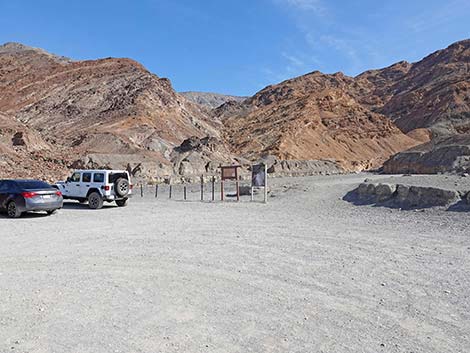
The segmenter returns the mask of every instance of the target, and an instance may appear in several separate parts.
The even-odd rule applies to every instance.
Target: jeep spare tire
[[[115,192],[119,197],[123,197],[127,196],[130,190],[129,183],[129,181],[123,178],[118,178],[120,179],[117,179],[114,186],[115,186]]]

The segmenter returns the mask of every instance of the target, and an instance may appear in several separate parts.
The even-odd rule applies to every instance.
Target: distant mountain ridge
[[[197,92],[176,93],[169,80],[152,74],[136,61],[124,58],[75,61],[17,43],[8,43],[0,47],[0,170],[2,176],[53,177],[66,174],[70,168],[105,167],[128,168],[138,171],[140,176],[147,179],[175,176],[182,179],[216,173],[219,163],[247,164],[260,158],[273,157],[282,160],[327,160],[342,166],[346,170],[361,170],[379,167],[393,155],[413,148],[426,150],[425,158],[415,153],[395,156],[386,170],[398,172],[402,166],[413,166],[414,170],[431,170],[415,164],[413,158],[439,164],[441,155],[451,151],[459,161],[447,160],[442,162],[465,170],[468,158],[464,155],[470,131],[470,40],[464,40],[434,53],[416,63],[400,62],[383,69],[367,71],[353,78],[341,73],[327,75],[317,71],[269,86],[249,98]],[[290,171],[300,163],[285,164]]]
[[[244,97],[214,93],[206,92],[200,92],[191,91],[187,92],[180,92],[184,97],[193,102],[203,106],[207,108],[212,109],[216,108],[228,102],[232,101],[236,102],[240,102],[244,100],[249,97]]]

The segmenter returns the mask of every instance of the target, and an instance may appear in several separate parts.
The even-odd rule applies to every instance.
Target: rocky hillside
[[[405,76],[388,89],[393,95],[379,111],[390,117],[403,131],[407,132],[417,128],[429,128],[438,136],[449,134],[470,132],[470,40],[466,40],[454,44],[443,50],[437,51],[419,62],[412,65]]]
[[[71,166],[124,168],[129,164],[130,169],[140,164],[140,171],[145,175],[170,175],[175,172],[171,153],[186,139],[193,136],[202,138],[208,136],[219,140],[219,133],[198,105],[194,104],[175,92],[167,79],[157,77],[132,59],[107,59],[87,61],[72,61],[46,53],[40,50],[13,43],[8,43],[0,47],[0,111],[32,131],[49,146],[54,146],[53,151],[60,154],[64,172]],[[227,162],[231,160],[231,155],[226,155]],[[31,174],[41,173],[32,169]]]
[[[432,146],[443,143],[448,146],[451,141],[458,141],[457,146],[468,139],[452,138],[470,133],[470,39],[452,45],[431,55],[416,63],[400,62],[384,69],[367,71],[353,78],[342,74],[328,75],[315,72],[268,87],[241,103],[230,102],[214,110],[214,115],[226,123],[225,135],[235,152],[251,157],[261,154],[272,154],[283,159],[335,159],[348,169],[359,169],[378,166],[385,160],[396,153],[433,140]],[[395,172],[403,171],[395,168]]]
[[[374,104],[378,106],[381,102],[362,103],[360,92],[366,97],[366,90],[374,90],[372,79],[362,89],[356,80],[340,73],[333,75],[326,75],[319,72],[309,74],[265,88],[253,97],[237,104],[231,103],[214,110],[215,116],[223,121],[226,127],[225,136],[234,152],[252,158],[265,154],[274,155],[281,159],[311,160],[316,159],[331,159],[339,161],[347,170],[360,170],[380,166],[390,155],[421,143],[406,135],[395,126],[393,122],[384,115],[375,112],[369,107]]]
[[[411,154],[394,156],[385,169],[391,172],[430,170],[419,166],[424,157],[416,154],[416,146],[423,144],[418,150],[436,158],[433,163],[448,163],[443,158],[455,152],[459,167],[464,165],[470,124],[470,40],[456,43],[415,63],[400,62],[384,69],[367,71],[356,77],[349,77],[340,73],[329,75],[315,72],[267,87],[249,98],[190,92],[181,95],[174,91],[168,79],[158,77],[133,60],[112,58],[84,61],[75,61],[16,43],[7,43],[0,48],[0,176],[45,177],[51,180],[64,177],[72,167],[95,167],[126,168],[147,179],[175,175],[183,179],[215,172],[219,163],[245,163],[262,158],[276,161],[274,169],[295,174],[298,167],[303,173],[318,172],[323,165],[328,165],[328,171],[373,169],[398,152],[410,150]],[[318,163],[311,160],[327,161]]]
[[[214,109],[228,102],[240,102],[246,99],[248,97],[233,96],[214,93],[200,92],[181,92],[180,94],[186,98],[194,103],[198,104],[209,109]]]
[[[395,93],[379,111],[390,117],[402,130],[406,132],[416,128],[428,128],[432,134],[432,142],[393,157],[385,165],[385,171],[391,173],[425,173],[448,172],[470,172],[469,154],[470,148],[470,39],[453,44],[446,49],[436,52],[410,67],[407,74],[388,91]]]

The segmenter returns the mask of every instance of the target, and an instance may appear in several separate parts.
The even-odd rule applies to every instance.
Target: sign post
[[[252,176],[251,197],[251,201],[255,200],[254,199],[254,188],[264,188],[264,203],[267,203],[267,178],[268,180],[267,165],[265,164],[259,164],[257,165],[252,165]]]
[[[229,180],[235,180],[236,182],[236,193],[237,201],[241,200],[240,199],[239,182],[238,168],[242,167],[239,165],[235,165],[233,166],[220,166],[221,170],[221,199],[223,202],[224,198],[224,181]]]

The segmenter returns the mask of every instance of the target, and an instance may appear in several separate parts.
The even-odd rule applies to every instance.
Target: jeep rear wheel
[[[128,205],[128,199],[123,199],[121,200],[116,200],[116,203],[118,207],[124,207]]]
[[[123,178],[118,178],[120,179],[117,179],[114,186],[115,192],[119,197],[123,197],[127,196],[130,190],[129,181]]]
[[[102,196],[98,193],[96,192],[92,192],[88,197],[88,203],[90,208],[93,209],[101,209],[103,206],[103,200]]]

